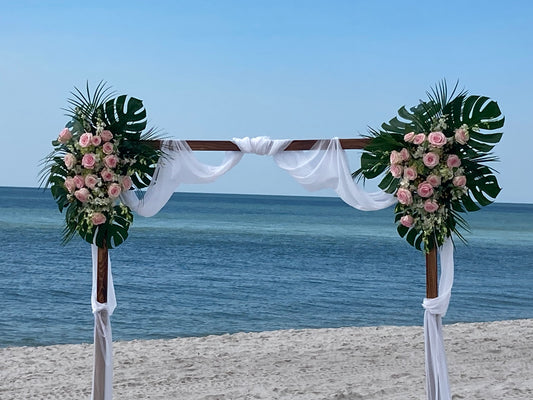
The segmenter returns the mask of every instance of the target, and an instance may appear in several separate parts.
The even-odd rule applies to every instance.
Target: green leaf
[[[388,193],[393,193],[395,190],[399,181],[399,179],[395,178],[389,173],[387,173],[379,184],[378,183],[379,188],[380,188]]]
[[[470,96],[464,100],[462,115],[462,122],[470,127],[479,126],[480,128],[489,130],[498,129],[502,127],[505,119],[502,117],[501,112],[497,103],[484,96]]]
[[[92,118],[94,123],[96,123],[96,118],[99,114],[103,118],[104,122],[109,130],[116,133],[122,133],[132,140],[139,140],[141,132],[146,128],[146,112],[141,100],[134,98],[129,98],[126,104],[127,95],[122,95],[114,99],[109,100],[104,104],[97,108]]]
[[[369,153],[363,153],[361,156],[361,170],[363,171],[363,175],[368,179],[372,179],[382,174],[386,169],[388,165],[380,161],[380,158],[376,156]]]
[[[403,225],[399,224],[397,227],[397,230],[400,236],[403,237],[406,235],[409,230],[409,228]]]
[[[423,239],[423,235],[419,235],[416,240],[414,244],[414,247],[419,250],[421,250]]]
[[[503,134],[504,133],[494,133],[490,134],[486,133],[482,133],[474,131],[470,131],[470,137],[480,142],[497,144],[500,141]]]
[[[417,237],[420,232],[416,230],[413,228],[411,228],[407,234],[406,237],[407,242],[413,246],[414,248],[415,246],[415,241]]]
[[[398,111],[398,115],[404,119],[408,121],[413,121],[414,117],[414,115],[408,111],[407,110],[404,105]],[[406,133],[408,132],[403,132]]]
[[[481,209],[471,198],[469,195],[466,195],[461,198],[461,201],[466,210],[470,212],[475,211],[477,211]]]
[[[487,153],[491,151],[493,149],[494,145],[490,145],[478,142],[474,140],[470,140],[468,143],[468,145],[477,150],[481,152],[483,152]]]
[[[492,201],[485,196],[482,190],[479,189],[477,185],[473,184],[469,185],[467,185],[471,192],[474,197],[481,206],[486,206],[492,203]]]

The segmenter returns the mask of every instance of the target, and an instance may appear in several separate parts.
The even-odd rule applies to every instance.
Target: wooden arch
[[[98,248],[97,296],[98,303],[107,303],[108,273],[108,247]],[[437,269],[437,251],[434,247],[426,256],[426,298],[435,298],[438,296]],[[186,141],[192,151],[240,151],[239,147],[234,143],[230,141],[206,140],[188,140]],[[309,150],[315,145],[318,140],[293,140],[284,151],[298,151]],[[363,149],[370,143],[371,139],[339,139],[343,149]],[[147,141],[147,143],[157,149],[161,147],[161,140]]]

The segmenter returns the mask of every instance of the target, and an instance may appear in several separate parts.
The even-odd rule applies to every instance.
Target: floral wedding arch
[[[458,228],[468,229],[467,223],[460,213],[477,210],[491,203],[501,190],[491,168],[486,163],[498,160],[490,153],[501,138],[504,119],[497,103],[484,96],[476,96],[454,89],[449,95],[444,81],[428,94],[428,99],[409,109],[400,108],[397,116],[362,139],[296,140],[272,140],[266,137],[238,138],[228,141],[159,140],[155,130],[147,130],[146,112],[141,100],[123,95],[115,97],[103,84],[99,84],[94,92],[75,89],[67,111],[70,121],[53,142],[54,150],[45,160],[42,182],[49,186],[61,212],[65,211],[64,243],[78,234],[92,246],[93,267],[92,306],[95,322],[94,339],[95,343],[92,399],[112,399],[112,342],[110,316],[116,306],[108,249],[120,245],[128,236],[128,230],[133,220],[132,211],[144,216],[154,216],[166,203],[180,184],[212,182],[235,166],[246,153],[272,156],[277,164],[309,191],[332,188],[341,199],[354,208],[366,211],[382,209],[396,204],[394,210],[398,233],[414,247],[426,254],[427,282],[424,323],[427,398],[431,400],[451,399],[443,340],[441,319],[446,313],[450,299],[454,271],[452,234],[465,241]],[[220,165],[206,165],[196,159],[193,150],[226,151],[226,156]],[[352,174],[349,170],[344,149],[362,149],[361,168]],[[372,179],[380,176],[380,192],[366,193],[354,182],[354,178]],[[441,276],[437,286],[437,248],[440,254]],[[141,197],[133,189],[145,189]]]

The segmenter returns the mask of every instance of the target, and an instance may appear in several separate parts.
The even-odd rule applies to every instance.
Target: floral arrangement
[[[374,178],[385,173],[378,187],[397,196],[398,202],[394,210],[398,233],[416,248],[428,252],[436,246],[440,246],[453,233],[465,241],[458,228],[468,229],[467,223],[459,213],[478,210],[492,202],[501,190],[492,169],[484,164],[498,160],[489,153],[502,137],[502,132],[489,132],[502,128],[504,120],[497,103],[484,96],[469,96],[463,91],[456,94],[457,84],[449,97],[445,81],[428,93],[429,101],[421,101],[419,105],[408,110],[403,106],[398,112],[399,116],[382,125],[382,130],[370,130],[371,143],[365,148],[361,158],[361,168],[354,173],[354,177]]]
[[[86,94],[76,88],[72,93],[74,98],[69,100],[70,108],[66,110],[71,120],[52,143],[55,149],[45,160],[45,166],[42,173],[44,182],[49,186],[60,211],[66,210],[65,217],[66,223],[63,238],[65,244],[77,233],[87,242],[110,248],[118,246],[127,238],[129,226],[133,220],[133,216],[129,208],[120,202],[121,193],[130,189],[146,187],[150,182],[160,153],[143,141],[153,139],[156,134],[151,130],[142,135],[142,131],[146,128],[146,112],[141,100],[123,95],[114,98],[104,84],[100,83],[92,95],[87,84]]]

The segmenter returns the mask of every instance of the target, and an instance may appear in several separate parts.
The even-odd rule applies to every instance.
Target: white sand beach
[[[377,399],[424,399],[424,372],[423,333],[421,327],[367,327],[357,328],[276,331],[166,340],[119,342],[114,344],[114,399],[176,399],[189,400],[282,399],[335,400]],[[445,325],[444,331],[453,399],[533,399],[533,319],[523,320]],[[0,396],[1,400],[22,399],[89,399],[92,374],[92,344],[0,348]]]

